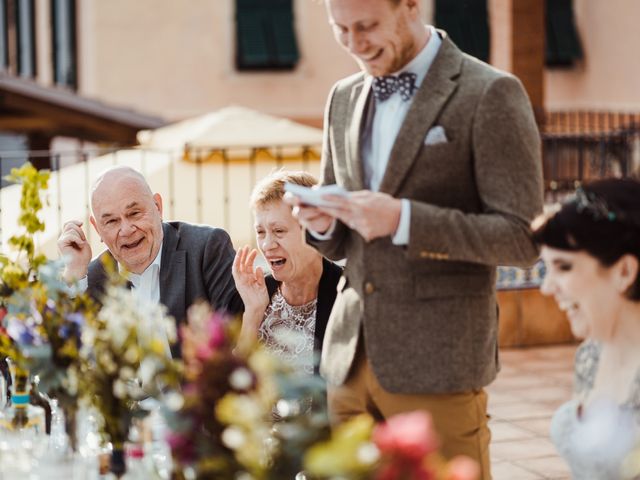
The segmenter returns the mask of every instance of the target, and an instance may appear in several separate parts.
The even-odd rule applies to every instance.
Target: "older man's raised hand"
[[[61,234],[57,242],[57,245],[60,256],[64,259],[65,267],[63,274],[63,278],[70,283],[86,276],[88,271],[88,266],[92,257],[92,251],[85,234],[82,228],[83,222],[76,220],[72,220],[65,223]]]

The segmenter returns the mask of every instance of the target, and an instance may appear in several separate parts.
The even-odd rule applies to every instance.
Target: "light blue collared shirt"
[[[405,102],[397,91],[383,102],[374,101],[374,111],[370,129],[362,132],[361,138],[363,166],[365,186],[372,191],[378,191],[388,164],[390,154],[400,129],[411,106],[414,97]],[[418,55],[399,71],[392,75],[397,75],[403,72],[411,72],[416,74],[416,91],[420,88],[442,44],[442,40],[433,26],[427,26],[430,30],[430,38]],[[399,225],[391,241],[396,245],[405,245],[409,244],[410,230],[411,206],[409,199],[402,199],[402,206]],[[335,219],[328,231],[323,234],[309,230],[311,235],[320,240],[330,239],[336,225]]]
[[[405,102],[397,91],[384,102],[375,101],[373,117],[370,131],[363,131],[361,140],[364,177],[366,186],[373,191],[378,191],[388,164],[390,154],[397,137],[398,133],[411,106],[414,97]],[[421,86],[440,48],[442,41],[434,27],[430,26],[430,37],[427,43],[414,59],[394,75],[404,72],[411,72],[416,74],[416,90]],[[411,209],[409,199],[402,199],[402,209],[398,227],[391,241],[397,245],[405,245],[409,243]]]

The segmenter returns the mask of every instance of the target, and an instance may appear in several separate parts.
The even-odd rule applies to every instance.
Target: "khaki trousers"
[[[458,455],[465,455],[477,461],[481,471],[480,480],[491,480],[489,446],[491,435],[488,425],[487,406],[487,393],[483,390],[449,394],[400,394],[387,392],[379,384],[372,370],[363,348],[358,348],[355,363],[347,381],[341,386],[328,386],[328,406],[332,424],[336,425],[354,416],[364,413],[372,415],[378,422],[399,413],[420,410],[428,411],[432,416],[435,427],[441,442],[441,452],[445,458],[450,459]]]

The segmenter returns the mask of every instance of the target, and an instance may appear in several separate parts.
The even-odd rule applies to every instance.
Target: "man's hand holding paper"
[[[396,199],[385,193],[363,190],[355,192],[348,192],[335,184],[314,189],[304,189],[314,191],[314,195],[303,191],[298,192],[285,188],[289,193],[284,199],[294,206],[293,213],[306,228],[320,235],[324,235],[333,230],[333,220],[338,220],[353,230],[357,231],[367,242],[377,238],[394,235],[398,227],[401,211],[401,200]]]

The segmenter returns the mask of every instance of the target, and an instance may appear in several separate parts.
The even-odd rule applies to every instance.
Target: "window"
[[[17,47],[17,74],[24,77],[35,77],[36,73],[35,38],[34,0],[16,0],[16,25]]]
[[[545,62],[547,66],[571,66],[577,60],[582,59],[583,53],[574,18],[572,0],[546,0],[546,35]]]
[[[486,0],[435,0],[435,25],[447,32],[453,42],[464,52],[486,62],[489,60],[489,27]]]
[[[6,70],[9,65],[8,31],[7,10],[7,0],[0,0],[0,70]]]
[[[236,0],[236,67],[240,70],[292,70],[299,60],[299,55],[294,28],[293,0]]]
[[[54,82],[55,84],[69,87],[73,89],[77,89],[77,67],[76,44],[76,20],[75,9],[76,5],[75,0],[51,0],[52,36],[53,66]]]

